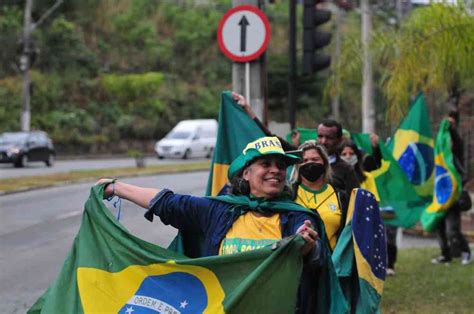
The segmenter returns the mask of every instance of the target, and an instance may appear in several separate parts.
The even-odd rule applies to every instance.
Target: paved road
[[[83,184],[78,184],[0,196],[0,313],[24,313],[44,291],[58,274],[80,225],[83,205],[89,194],[90,187],[94,182]],[[124,200],[122,207],[122,217],[121,221],[131,233],[147,241],[166,247],[177,232],[174,228],[162,225],[159,219],[155,219],[152,224],[143,218],[144,210]],[[178,192],[203,196],[206,184],[207,172],[193,172],[184,174],[154,176],[139,178],[128,178],[126,182],[152,187],[169,187]],[[115,215],[116,210],[112,209]]]
[[[66,172],[73,170],[80,170],[99,169],[110,168],[133,167],[135,166],[135,160],[132,158],[112,158],[110,159],[97,159],[87,160],[83,159],[71,160],[57,160],[53,167],[46,167],[44,163],[40,162],[32,162],[27,165],[27,167],[21,168],[14,168],[12,164],[0,164],[0,178],[19,177],[23,176],[44,175],[55,173]],[[158,165],[174,163],[184,163],[197,162],[207,160],[200,158],[195,158],[187,160],[177,159],[164,159],[160,160],[154,157],[146,157],[146,165]]]

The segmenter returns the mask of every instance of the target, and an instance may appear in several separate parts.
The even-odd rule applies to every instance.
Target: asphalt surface
[[[67,172],[75,170],[88,170],[114,168],[134,167],[136,166],[134,158],[110,158],[108,159],[79,159],[57,160],[52,167],[48,167],[42,162],[30,162],[26,167],[20,168],[16,168],[11,164],[0,164],[0,178],[6,178],[30,176],[45,175],[56,173]],[[182,163],[191,163],[208,160],[203,158],[194,158],[185,160],[181,159],[159,159],[155,157],[146,157],[145,160],[146,165],[160,165]]]
[[[58,274],[70,249],[81,223],[84,204],[89,195],[90,188],[95,182],[73,184],[0,196],[0,313],[25,313],[53,281]],[[154,219],[152,224],[143,217],[144,209],[123,200],[120,223],[132,234],[146,241],[165,247],[170,243],[176,233],[176,229],[162,224],[160,219]],[[179,193],[198,195],[204,195],[205,185],[208,173],[204,171],[169,175],[163,175],[129,178],[123,180],[129,183],[149,187],[168,187]],[[111,203],[105,202],[115,216],[118,210],[113,207]]]

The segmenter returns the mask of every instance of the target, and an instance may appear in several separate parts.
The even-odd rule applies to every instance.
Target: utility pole
[[[363,74],[362,97],[362,131],[365,133],[375,132],[375,113],[373,99],[373,88],[372,65],[372,57],[370,52],[371,34],[372,30],[371,11],[369,0],[361,0],[362,22],[362,34],[363,56]]]
[[[234,91],[243,95],[249,95],[249,102],[258,119],[266,125],[267,123],[267,105],[265,101],[266,89],[268,88],[262,83],[266,82],[266,74],[261,70],[266,68],[265,65],[266,59],[264,55],[257,60],[249,62],[250,80],[251,83],[246,88],[245,79],[246,64],[242,63],[234,62],[232,68],[232,87]],[[232,6],[234,7],[242,5],[252,5],[262,10],[263,12],[263,1],[259,0],[232,0]]]
[[[30,131],[30,102],[31,82],[29,70],[30,69],[31,46],[31,40],[32,26],[31,15],[33,3],[33,0],[26,0],[25,7],[24,18],[23,41],[23,47],[22,54],[20,58],[20,69],[23,74],[23,89],[22,93],[23,103],[23,108],[21,116],[21,131]]]
[[[32,36],[32,32],[46,20],[63,1],[64,0],[57,0],[54,5],[45,12],[36,23],[33,23],[32,18],[33,0],[26,0],[25,4],[23,38],[23,46],[22,53],[20,57],[20,69],[23,75],[23,85],[22,96],[23,102],[21,118],[21,131],[30,131],[31,121],[31,112],[30,108],[31,94],[31,83],[30,72],[32,57],[35,52],[33,48]]]
[[[296,81],[297,77],[296,44],[296,0],[289,0],[289,66],[288,89],[288,102],[289,116],[290,128],[294,130],[296,123]]]
[[[335,4],[334,9],[336,14],[335,21],[335,44],[334,55],[333,60],[339,60],[341,52],[341,30],[343,10],[336,5]],[[332,115],[336,121],[340,121],[340,104],[339,91],[334,96],[331,103]],[[337,62],[333,62],[333,70],[335,73],[337,83],[339,80],[339,75],[337,67],[336,69]]]

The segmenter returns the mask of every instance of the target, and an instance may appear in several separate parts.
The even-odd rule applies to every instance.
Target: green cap
[[[279,140],[277,137],[263,137],[249,143],[242,152],[231,164],[228,170],[228,179],[231,180],[239,171],[247,166],[250,162],[259,157],[270,155],[280,155],[285,161],[288,167],[289,166],[300,162],[301,160],[298,156],[291,154],[285,153]]]

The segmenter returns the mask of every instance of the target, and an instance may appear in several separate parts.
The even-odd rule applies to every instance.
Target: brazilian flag
[[[416,224],[420,217],[425,207],[425,203],[417,194],[414,187],[410,182],[400,164],[396,161],[388,148],[379,139],[378,146],[382,156],[381,167],[370,172],[374,179],[378,195],[380,200],[379,204],[383,214],[394,213],[395,215],[391,215],[385,219],[385,223],[396,226],[409,228]],[[357,133],[352,133],[351,137],[359,148],[370,154],[372,153],[372,149],[369,134]]]
[[[334,265],[346,298],[350,304],[350,313],[378,313],[384,286],[386,271],[386,252],[385,231],[377,202],[373,194],[363,189],[354,189],[351,194],[345,226],[339,238],[332,256]]]
[[[133,236],[114,218],[103,202],[103,185],[93,187],[85,206],[81,227],[60,273],[58,277],[40,299],[34,304],[28,313],[222,313],[293,313],[296,307],[297,291],[303,262],[300,250],[304,242],[302,238],[298,236],[283,240],[273,246],[239,254],[191,259],[172,251],[164,249]]]
[[[411,107],[406,117],[401,123],[389,145],[389,148],[405,173],[412,185],[413,184],[418,195],[423,198],[430,200],[432,195],[434,180],[434,166],[433,139],[426,105],[424,96],[421,92],[416,98]]]
[[[228,185],[227,171],[231,163],[236,157],[240,155],[248,143],[257,139],[265,135],[254,120],[250,118],[243,108],[234,101],[229,91],[224,91],[221,96],[221,104],[218,121],[218,133],[207,186],[206,195],[213,196],[222,194],[226,194]]]
[[[432,202],[423,213],[421,220],[423,228],[427,231],[433,231],[436,227],[440,219],[445,215],[447,210],[457,201],[462,189],[462,184],[461,177],[454,165],[452,150],[452,143],[449,130],[450,126],[449,120],[445,119],[441,122],[436,139],[435,150],[435,181]]]

